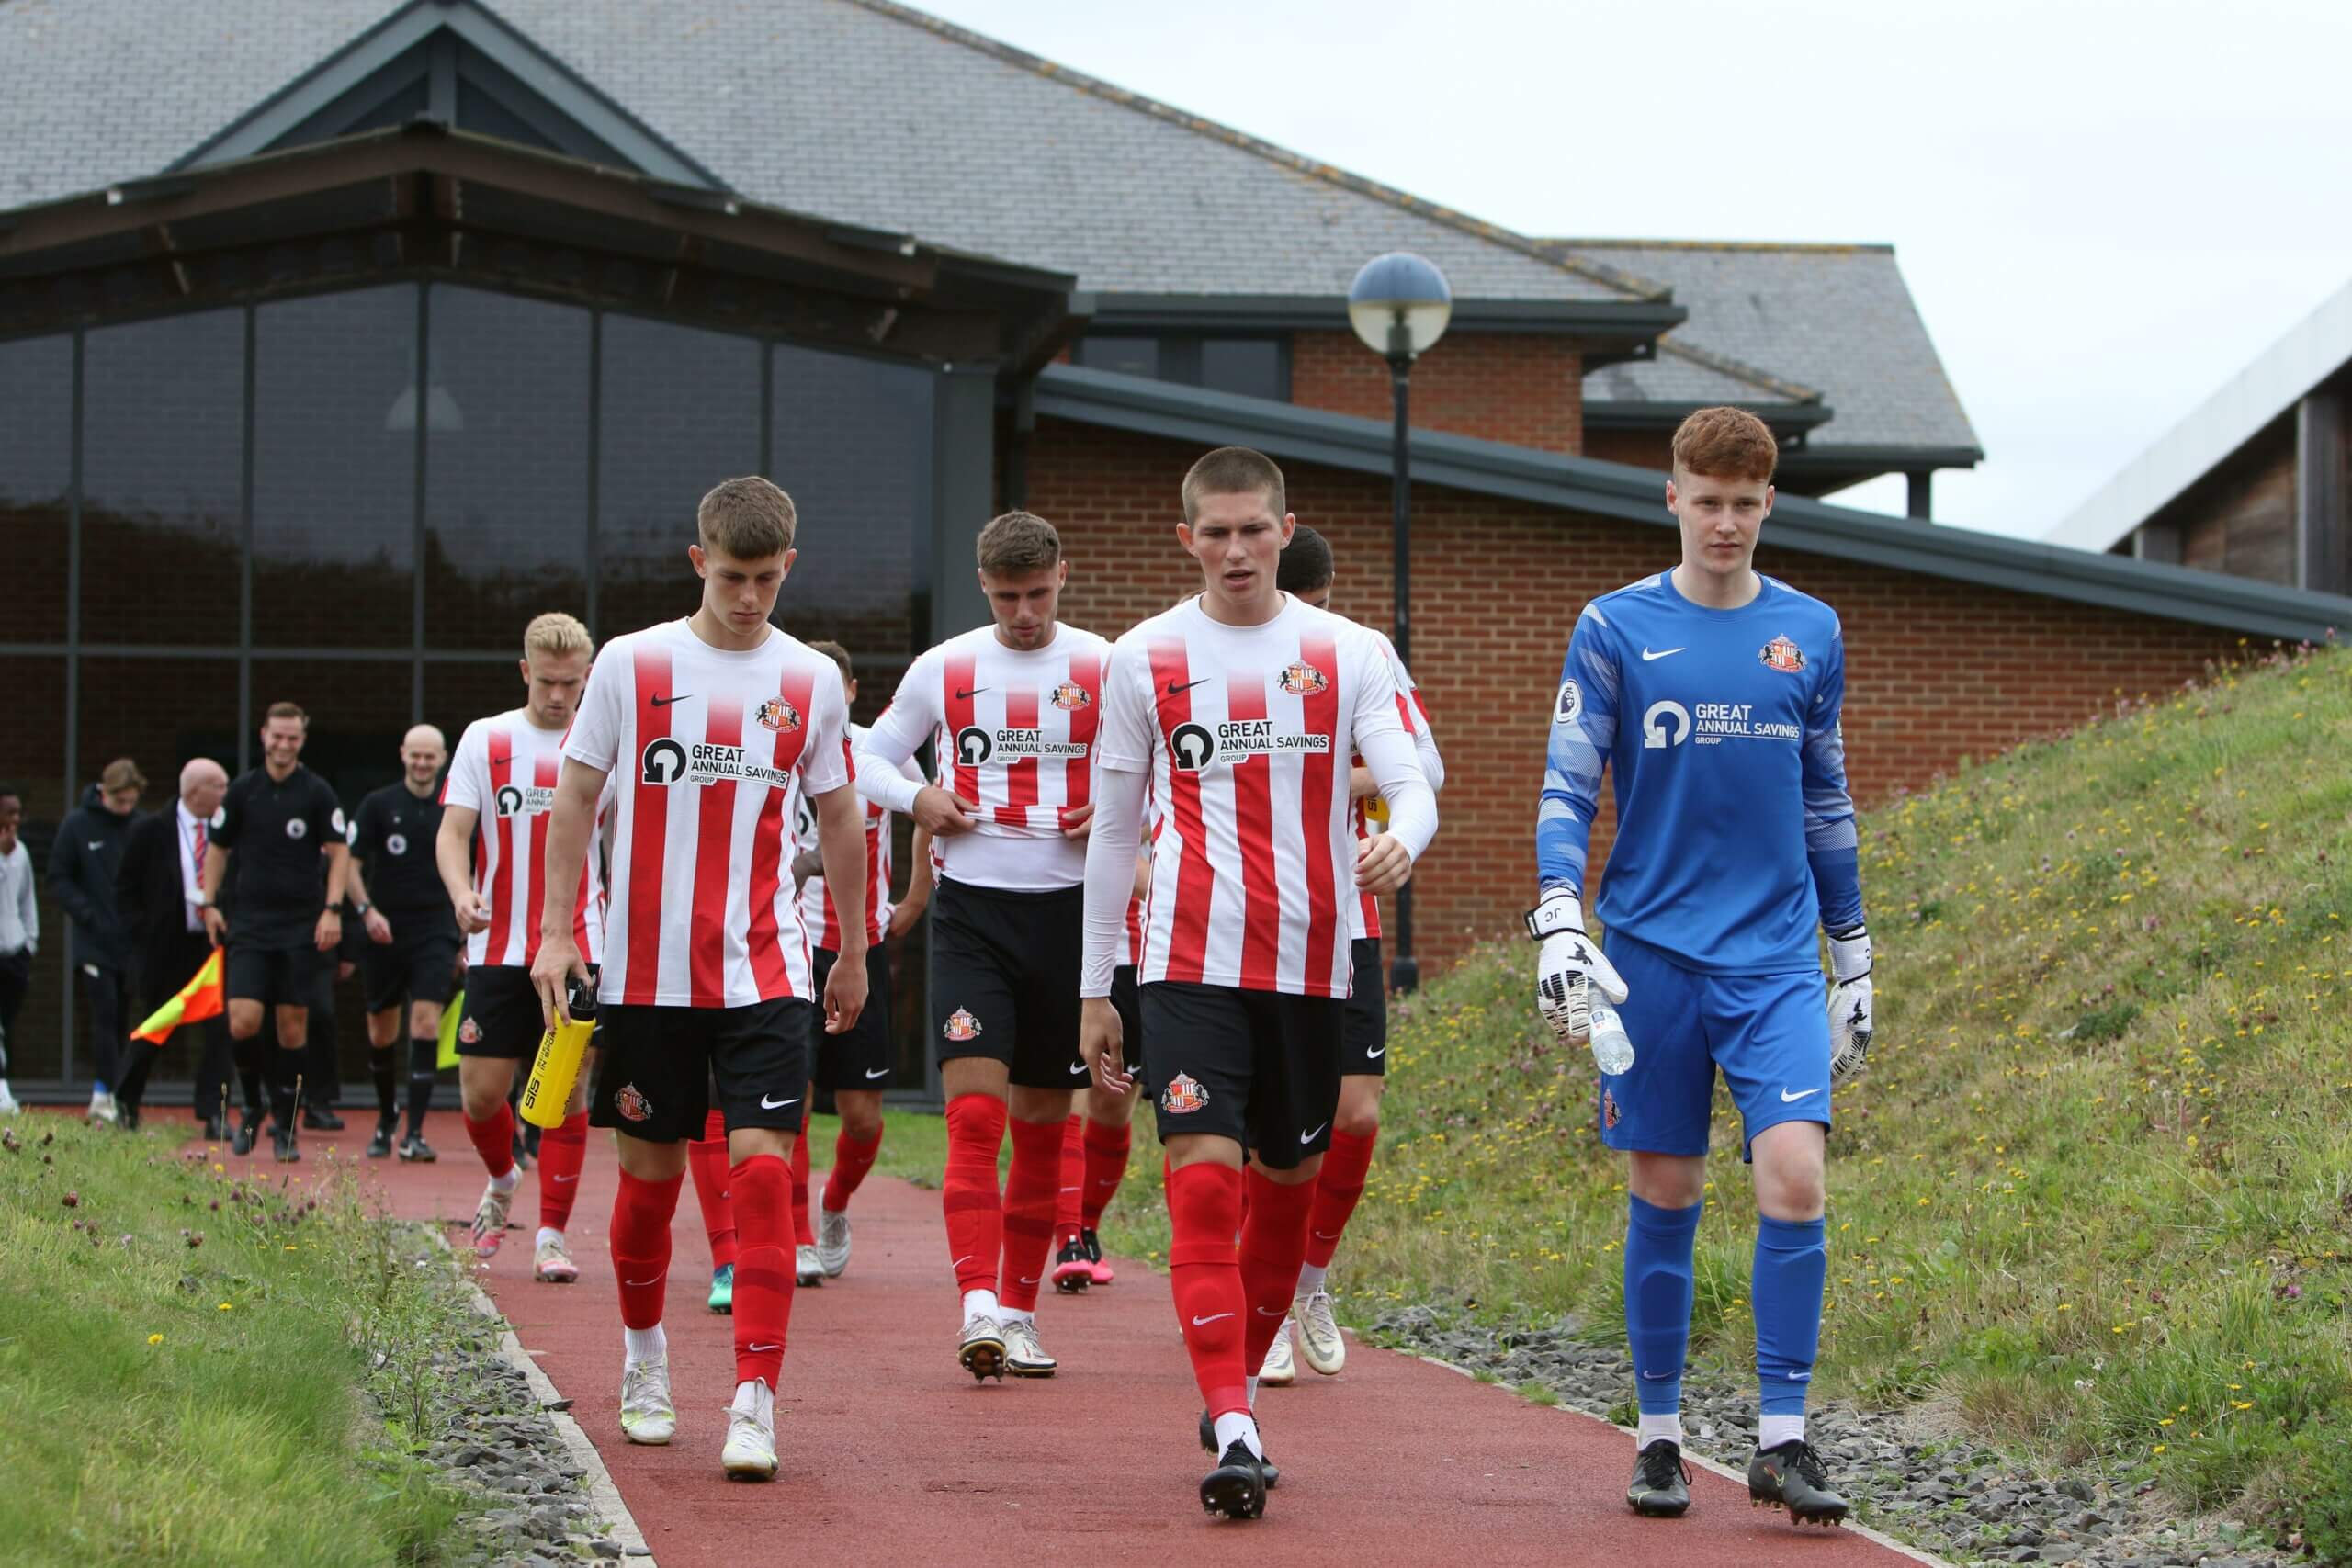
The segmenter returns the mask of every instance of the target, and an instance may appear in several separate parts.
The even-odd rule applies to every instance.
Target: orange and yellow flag
[[[147,1040],[161,1047],[176,1026],[219,1016],[224,1010],[223,953],[216,947],[193,978],[173,998],[166,1002],[131,1033],[131,1038]]]

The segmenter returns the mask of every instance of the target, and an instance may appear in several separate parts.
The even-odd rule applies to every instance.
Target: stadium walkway
[[[570,1235],[582,1279],[568,1288],[530,1281],[538,1175],[526,1175],[504,1249],[478,1277],[597,1446],[662,1568],[736,1568],[759,1561],[1026,1565],[1041,1562],[1334,1564],[1577,1563],[1893,1568],[1905,1558],[1851,1531],[1801,1530],[1747,1502],[1744,1485],[1699,1471],[1691,1514],[1679,1521],[1638,1521],[1621,1502],[1631,1458],[1626,1438],[1594,1419],[1536,1405],[1442,1368],[1352,1342],[1345,1373],[1261,1395],[1270,1446],[1284,1474],[1264,1519],[1250,1526],[1211,1521],[1196,1509],[1198,1398],[1176,1333],[1166,1278],[1126,1259],[1113,1288],[1041,1303],[1040,1334],[1063,1368],[1054,1380],[976,1385],[953,1359],[956,1324],[937,1194],[876,1176],[858,1194],[854,1258],[845,1277],[797,1295],[778,1409],[779,1478],[767,1486],[727,1483],[716,1462],[732,1378],[730,1322],[704,1311],[707,1250],[692,1193],[681,1194],[668,1325],[680,1433],[667,1449],[628,1446],[616,1425],[621,1350],[605,1236],[616,1173],[608,1143],[594,1134]],[[451,1115],[441,1114],[438,1165],[375,1167],[397,1213],[458,1224],[469,1219],[482,1178]],[[304,1136],[312,1158],[330,1141],[353,1156],[365,1147],[364,1115],[345,1134]]]

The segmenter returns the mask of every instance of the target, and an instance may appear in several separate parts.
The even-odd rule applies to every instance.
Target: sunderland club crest
[[[1759,650],[1759,660],[1770,668],[1785,672],[1799,672],[1805,667],[1805,657],[1802,649],[1785,635],[1776,637]]]
[[[971,1041],[982,1032],[982,1027],[978,1020],[966,1009],[958,1008],[944,1022],[943,1032],[946,1039],[959,1043]]]
[[[650,1119],[653,1109],[648,1098],[632,1083],[622,1086],[616,1093],[615,1107],[617,1113],[626,1120],[641,1122]]]
[[[1159,1099],[1160,1109],[1168,1114],[1182,1114],[1199,1110],[1208,1102],[1209,1095],[1204,1087],[1188,1075],[1180,1072],[1166,1087]]]

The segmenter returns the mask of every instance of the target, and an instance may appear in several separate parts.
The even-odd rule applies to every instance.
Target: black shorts
[[[527,967],[521,965],[484,965],[469,967],[464,987],[463,1013],[456,1038],[458,1055],[522,1061],[534,1059],[545,1032],[545,1012]]]
[[[1352,991],[1345,1005],[1341,1073],[1348,1076],[1385,1076],[1386,1047],[1386,1015],[1380,939],[1357,937],[1351,941]]]
[[[232,941],[228,946],[224,970],[224,991],[226,998],[309,1009],[321,965],[325,964],[331,975],[334,960],[321,953],[311,941],[280,946],[266,946]]]
[[[368,941],[361,950],[361,965],[366,986],[366,1010],[373,1014],[398,1007],[404,1000],[447,1005],[454,987],[454,965],[461,940],[453,932],[436,932],[424,936],[381,945]]]
[[[1205,1134],[1235,1139],[1269,1168],[1285,1170],[1327,1149],[1340,1090],[1345,1004],[1344,1000],[1163,980],[1140,986],[1141,1010],[1148,1043],[1147,1089],[1154,1095],[1159,1135]]]
[[[1147,1077],[1144,1063],[1142,1018],[1136,967],[1130,964],[1114,967],[1109,998],[1122,1023],[1123,1062],[1130,1075],[1139,1079]]]
[[[760,1128],[798,1133],[808,1113],[809,1044],[818,1014],[804,998],[781,998],[735,1008],[606,1004],[600,1010],[599,1060],[589,1124],[616,1129],[635,1139],[662,1143],[702,1139],[711,1096],[715,1091],[728,1129]]]
[[[1083,886],[1040,892],[983,888],[942,879],[933,902],[930,932],[930,1018],[938,1061],[981,1055],[1007,1064],[1012,1085],[1045,1089],[1082,1089],[1089,1077],[1078,1049],[1080,1011],[1079,991],[1083,921]]]
[[[888,1089],[895,1054],[890,1036],[890,976],[884,943],[869,943],[865,959],[868,990],[865,1005],[854,1025],[843,1034],[828,1034],[823,1028],[821,1013],[811,1025],[812,1086],[832,1091]],[[813,991],[820,998],[838,955],[829,950],[811,948]]]

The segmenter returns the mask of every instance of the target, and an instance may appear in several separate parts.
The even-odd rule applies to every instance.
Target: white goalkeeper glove
[[[1564,891],[1552,893],[1524,917],[1529,934],[1542,943],[1537,971],[1538,1007],[1562,1045],[1584,1044],[1589,1041],[1591,993],[1596,991],[1611,1005],[1625,1002],[1627,987],[1598,943],[1586,934],[1580,904],[1575,896]]]
[[[1859,925],[1847,932],[1830,934],[1829,944],[1832,984],[1828,999],[1832,1050],[1831,1074],[1833,1085],[1849,1081],[1864,1070],[1873,1032],[1872,951],[1867,928]]]

